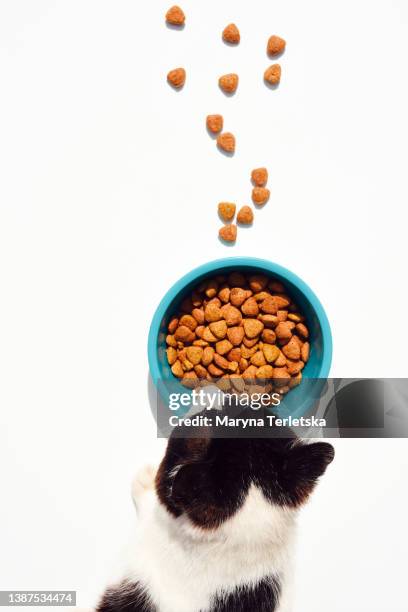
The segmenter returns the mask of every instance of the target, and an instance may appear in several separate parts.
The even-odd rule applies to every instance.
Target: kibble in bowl
[[[312,291],[301,279],[281,266],[265,260],[237,257],[210,262],[192,271],[175,284],[164,297],[154,316],[149,335],[149,363],[151,375],[165,405],[176,388],[181,392],[214,382],[226,391],[238,386],[241,391],[256,384],[271,393],[275,388],[285,395],[285,405],[288,399],[293,414],[305,413],[313,398],[303,397],[300,392],[305,378],[317,379],[327,377],[331,361],[331,335],[328,321],[320,302]]]

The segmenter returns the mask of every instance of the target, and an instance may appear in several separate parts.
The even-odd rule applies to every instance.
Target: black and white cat
[[[291,612],[293,550],[296,514],[308,498],[320,477],[334,458],[334,449],[330,444],[323,442],[308,444],[298,439],[288,430],[288,438],[271,438],[221,439],[208,436],[201,438],[170,438],[165,456],[157,472],[146,468],[135,481],[133,493],[140,520],[138,540],[131,569],[121,582],[106,591],[97,609],[104,612]]]

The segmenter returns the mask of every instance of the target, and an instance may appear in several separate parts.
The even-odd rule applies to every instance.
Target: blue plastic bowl
[[[311,352],[310,358],[303,371],[303,383],[288,393],[282,405],[284,413],[296,417],[306,414],[315,403],[329,374],[332,357],[332,337],[329,322],[319,299],[306,283],[293,273],[280,265],[266,260],[248,257],[233,257],[217,260],[204,264],[188,273],[175,283],[164,296],[155,313],[150,328],[148,342],[148,355],[150,374],[164,404],[168,405],[170,393],[184,393],[189,392],[172,373],[166,358],[166,344],[167,326],[171,317],[178,312],[181,301],[199,284],[206,278],[210,278],[220,274],[227,274],[237,270],[247,273],[265,273],[284,283],[289,293],[305,316],[310,333]]]

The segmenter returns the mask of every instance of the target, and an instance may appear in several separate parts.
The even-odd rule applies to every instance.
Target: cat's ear
[[[313,490],[320,476],[324,474],[328,465],[333,461],[335,452],[331,444],[324,442],[316,442],[318,443],[307,444],[299,443],[291,446],[283,463],[279,478],[282,489],[290,505],[297,506],[305,502]]]

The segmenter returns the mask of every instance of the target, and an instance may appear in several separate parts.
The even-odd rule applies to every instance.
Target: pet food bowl
[[[332,337],[329,322],[321,303],[310,287],[294,273],[271,261],[248,257],[231,257],[217,260],[204,264],[186,274],[171,287],[161,301],[153,317],[148,338],[148,355],[150,374],[164,405],[168,405],[170,393],[190,393],[172,373],[166,357],[166,344],[167,326],[170,320],[179,310],[180,303],[198,285],[204,280],[219,275],[226,275],[235,271],[240,271],[246,274],[255,274],[264,273],[283,283],[305,317],[310,334],[311,351],[309,360],[302,372],[302,383],[287,394],[284,399],[285,412],[294,418],[300,417],[308,412],[316,401],[329,374],[332,357]]]

